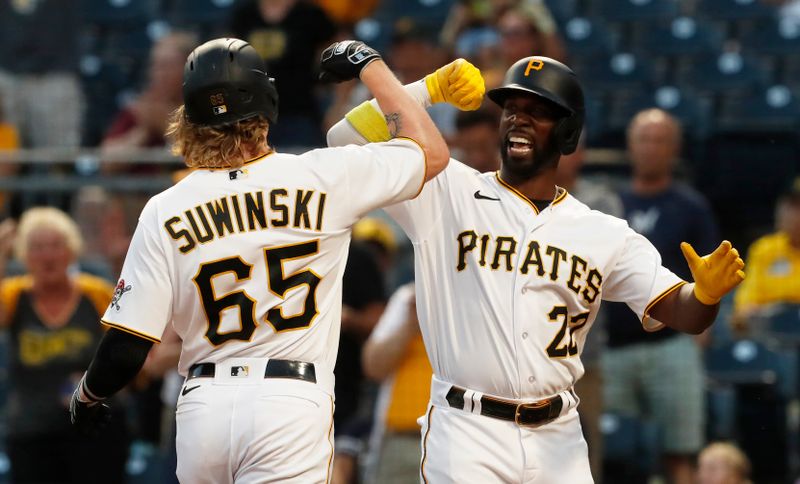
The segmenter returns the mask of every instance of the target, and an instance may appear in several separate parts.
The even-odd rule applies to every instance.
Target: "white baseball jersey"
[[[158,342],[167,324],[172,323],[183,342],[179,370],[185,376],[190,365],[200,362],[217,362],[234,357],[270,357],[314,362],[333,369],[339,336],[342,293],[341,280],[346,263],[351,227],[361,216],[378,207],[408,199],[418,193],[425,177],[424,155],[419,145],[406,138],[383,143],[316,150],[301,155],[271,154],[251,162],[237,170],[196,170],[176,185],[153,197],[143,209],[111,304],[102,320],[108,325]]]
[[[511,399],[541,399],[569,389],[584,373],[580,358],[586,336],[596,316],[601,299],[626,302],[642,320],[646,330],[658,330],[662,325],[646,316],[652,305],[685,282],[661,265],[660,255],[647,239],[631,230],[623,220],[592,210],[561,189],[552,203],[540,213],[526,197],[499,179],[499,173],[480,173],[452,159],[445,170],[427,184],[417,198],[386,209],[404,229],[414,244],[418,317],[435,378],[481,392]]]

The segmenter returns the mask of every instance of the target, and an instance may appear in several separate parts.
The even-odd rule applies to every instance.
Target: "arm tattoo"
[[[385,119],[391,138],[397,137],[401,129],[401,118],[400,113],[391,113],[384,115]]]

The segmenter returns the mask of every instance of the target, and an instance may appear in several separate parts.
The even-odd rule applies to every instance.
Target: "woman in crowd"
[[[83,243],[76,224],[58,208],[31,208],[23,214],[14,235],[13,221],[0,223],[0,276],[5,276],[5,267],[13,248],[25,269],[25,275],[3,278],[0,284],[0,325],[8,330],[9,367],[7,449],[12,467],[12,483],[104,483],[123,482],[128,443],[123,418],[113,418],[110,430],[99,436],[80,436],[68,420],[68,406],[72,390],[90,361],[103,332],[99,319],[110,301],[116,303],[125,289],[121,288],[112,301],[113,288],[103,280],[73,270]]]

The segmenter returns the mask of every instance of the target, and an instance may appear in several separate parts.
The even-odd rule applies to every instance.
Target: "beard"
[[[557,166],[560,155],[559,151],[551,140],[543,147],[532,145],[530,153],[524,156],[512,156],[509,152],[509,147],[510,143],[507,139],[502,142],[501,149],[501,157],[503,167],[516,177],[523,179],[529,179],[534,177],[546,170]]]

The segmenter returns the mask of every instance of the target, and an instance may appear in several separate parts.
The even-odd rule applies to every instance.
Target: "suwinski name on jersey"
[[[517,266],[522,275],[535,274],[540,278],[547,277],[552,281],[557,281],[562,273],[568,288],[574,293],[581,296],[587,304],[592,304],[599,295],[603,279],[602,274],[595,268],[589,267],[586,259],[557,247],[549,245],[542,247],[538,241],[533,240],[529,242],[521,261],[514,261],[518,251],[518,244],[516,238],[509,236],[493,236],[489,234],[479,234],[472,230],[460,232],[456,239],[458,259],[456,269],[461,272],[471,263],[487,269],[511,271]],[[469,253],[473,256],[468,258]]]
[[[165,221],[163,225],[170,238],[181,244],[178,251],[185,254],[191,251],[199,244],[204,244],[216,238],[222,238],[229,234],[288,227],[318,232],[322,230],[324,212],[327,193],[312,190],[276,188],[267,192],[262,191],[248,192],[240,195],[236,194],[210,200],[173,216]]]

